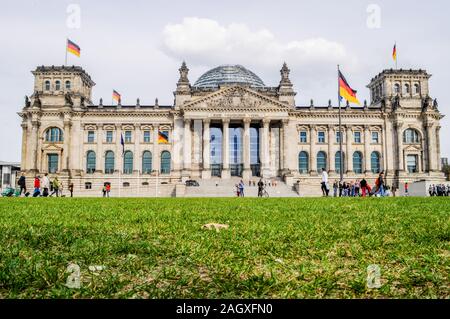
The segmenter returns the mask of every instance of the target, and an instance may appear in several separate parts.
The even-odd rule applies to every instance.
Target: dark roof
[[[55,65],[50,66],[46,66],[42,65],[43,66],[38,66],[35,71],[32,71],[33,74],[44,72],[72,72],[81,74],[92,86],[95,85],[88,73],[80,66],[74,66],[76,65],[68,66],[63,66],[65,65],[59,66],[53,66]]]

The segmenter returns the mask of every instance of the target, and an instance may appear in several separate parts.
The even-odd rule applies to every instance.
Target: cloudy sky
[[[2,2],[0,13],[0,115],[0,160],[20,161],[21,133],[20,120],[16,113],[23,107],[24,96],[32,94],[33,78],[30,72],[38,65],[60,65],[64,63],[66,37],[70,38],[82,48],[81,58],[69,56],[69,64],[81,65],[97,84],[93,92],[95,104],[102,96],[106,102],[110,100],[113,88],[122,93],[122,104],[133,104],[139,96],[143,104],[153,104],[155,97],[159,98],[160,104],[171,104],[181,62],[185,59],[190,69],[189,77],[192,84],[205,71],[222,64],[241,64],[258,74],[268,86],[278,85],[282,63],[286,61],[291,70],[291,78],[298,93],[296,105],[306,105],[312,97],[316,104],[326,104],[330,98],[336,104],[336,64],[341,64],[348,81],[356,89],[361,100],[370,98],[366,86],[372,77],[383,69],[394,67],[391,54],[394,41],[398,46],[399,67],[427,69],[433,75],[431,82],[431,95],[439,100],[441,113],[450,115],[450,41],[450,4],[444,0],[414,1],[401,0],[389,1],[364,0],[318,1],[249,0],[205,1],[193,0],[185,1],[108,1],[17,0]],[[442,122],[442,156],[450,156],[450,120],[446,117]]]

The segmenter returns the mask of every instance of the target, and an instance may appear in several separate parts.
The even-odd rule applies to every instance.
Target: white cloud
[[[169,55],[179,60],[186,60],[189,65],[211,67],[221,64],[241,64],[255,69],[260,73],[273,72],[275,67],[280,67],[285,60],[291,68],[299,70],[310,78],[323,79],[323,75],[335,70],[337,64],[345,62],[348,70],[355,70],[357,63],[356,58],[347,52],[346,48],[340,43],[328,40],[320,37],[290,41],[286,43],[279,41],[273,33],[266,29],[252,30],[244,24],[233,23],[225,27],[214,20],[194,17],[188,17],[183,19],[182,23],[166,25],[163,31],[163,50]]]

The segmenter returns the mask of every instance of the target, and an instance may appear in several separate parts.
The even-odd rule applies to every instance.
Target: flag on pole
[[[81,50],[79,46],[73,42],[71,40],[67,39],[67,52],[69,52],[77,56],[78,57],[80,57]]]
[[[121,138],[122,152],[122,156],[124,155],[125,149],[125,144],[124,140],[123,133],[121,133]]]
[[[394,61],[397,61],[397,50],[396,45],[395,43],[393,50],[392,56]]]
[[[113,99],[117,101],[118,102],[122,101],[121,100],[121,95],[115,90],[113,90]]]
[[[348,102],[353,103],[360,105],[361,105],[359,101],[356,96],[357,91],[352,89],[341,72],[339,70],[339,92],[340,98],[345,98]]]

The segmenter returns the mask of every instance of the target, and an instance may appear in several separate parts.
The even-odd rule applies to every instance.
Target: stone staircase
[[[219,178],[213,178],[209,180],[203,180],[201,179],[197,180],[200,185],[199,187],[186,187],[185,197],[236,197],[236,189],[235,185],[239,183],[241,179],[239,178],[232,178],[228,180],[224,180]],[[277,186],[267,186],[266,190],[269,194],[269,197],[299,197],[297,193],[294,190],[279,179],[276,179]],[[258,193],[258,186],[249,186],[249,181],[245,181],[245,186],[244,191],[245,197],[257,197]],[[254,180],[256,185],[259,180],[255,178]]]

